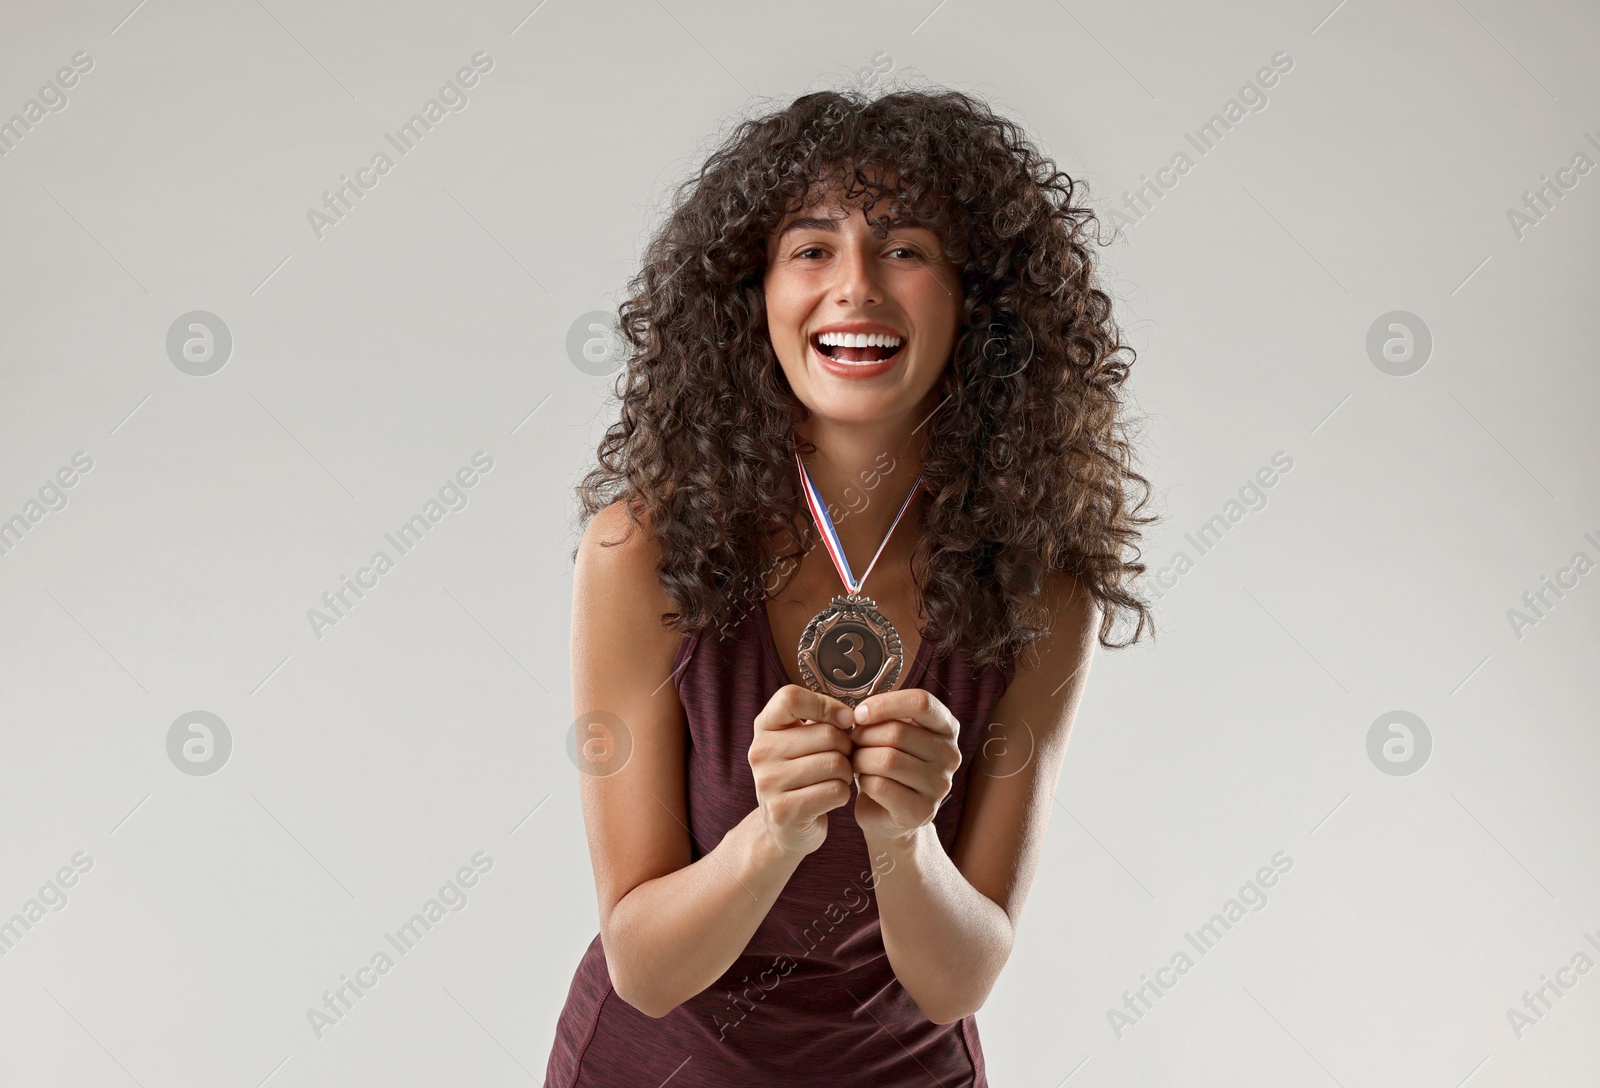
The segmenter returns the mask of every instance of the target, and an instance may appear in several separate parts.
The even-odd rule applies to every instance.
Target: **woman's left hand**
[[[945,704],[920,687],[877,694],[857,705],[851,759],[859,789],[854,811],[858,825],[869,840],[905,839],[930,822],[949,793],[962,757],[958,745],[960,724]]]

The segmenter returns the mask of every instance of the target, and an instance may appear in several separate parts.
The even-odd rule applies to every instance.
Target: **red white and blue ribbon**
[[[854,579],[836,529],[825,504],[812,481],[796,447],[795,454],[808,507],[821,535],[823,543],[850,595],[855,597],[864,583],[921,483],[926,467],[920,472],[872,560],[860,579]]]

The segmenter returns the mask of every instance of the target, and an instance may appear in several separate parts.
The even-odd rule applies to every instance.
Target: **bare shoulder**
[[[596,513],[585,529],[578,551],[579,563],[610,565],[610,573],[621,573],[624,567],[638,568],[648,566],[652,574],[659,557],[659,547],[643,525],[636,524],[622,500],[616,500]]]
[[[663,613],[674,610],[672,602],[659,581],[660,547],[645,527],[635,523],[620,499],[597,513],[586,528],[578,549],[574,578],[574,624],[585,618],[609,627],[618,621],[630,628],[625,636],[638,649],[670,647],[669,658],[675,651],[681,637],[664,629],[659,622]],[[605,632],[609,636],[623,634],[614,630]]]
[[[1048,617],[1045,631],[1017,653],[1014,676],[993,713],[997,722],[1006,722],[1030,735],[1032,744],[1048,748],[1063,748],[1086,682],[1101,617],[1101,606],[1086,581],[1063,571],[1047,574],[1040,592]]]
[[[1084,663],[1100,622],[1101,608],[1088,584],[1080,578],[1064,571],[1052,571],[1045,577],[1041,595],[1050,615],[1049,630],[1035,645],[1038,655],[1022,655],[1031,669],[1043,669],[1047,674],[1067,666],[1069,672]],[[1058,682],[1066,677],[1057,675]]]

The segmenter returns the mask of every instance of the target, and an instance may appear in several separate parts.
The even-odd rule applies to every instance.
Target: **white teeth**
[[[902,342],[899,337],[885,334],[859,334],[826,332],[818,335],[818,342],[825,346],[860,348],[871,346],[882,347],[898,347]]]

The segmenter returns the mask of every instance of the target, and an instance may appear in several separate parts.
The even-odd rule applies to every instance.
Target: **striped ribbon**
[[[822,541],[850,595],[857,595],[921,483],[926,466],[919,474],[868,567],[859,580],[854,579],[836,529],[824,503],[807,471],[796,446],[795,455],[808,507],[822,537]]]

